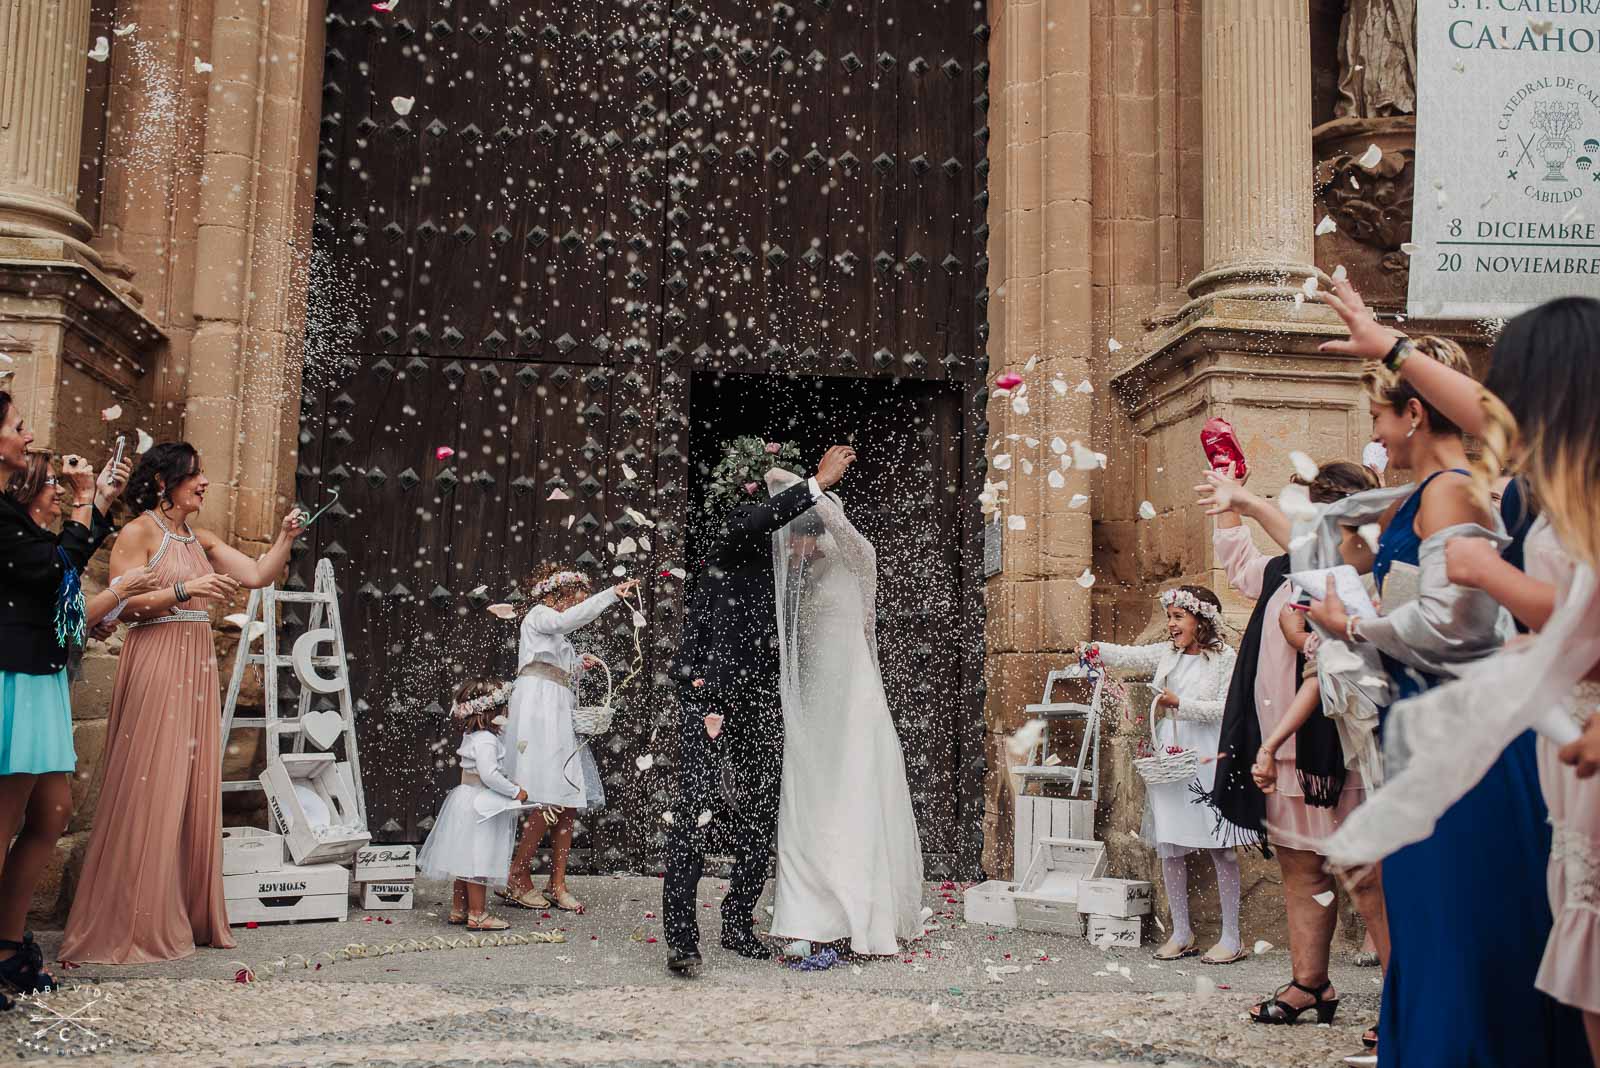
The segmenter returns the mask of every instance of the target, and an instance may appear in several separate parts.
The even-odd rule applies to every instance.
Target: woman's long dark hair
[[[1525,480],[1539,510],[1548,516],[1568,551],[1592,564],[1600,563],[1600,507],[1595,504],[1595,487],[1600,486],[1600,424],[1593,409],[1600,387],[1600,301],[1586,297],[1568,297],[1549,301],[1509,320],[1496,342],[1486,380],[1484,401],[1490,425],[1484,436],[1484,466],[1492,478],[1509,462]]]
[[[174,488],[199,470],[199,453],[190,443],[180,441],[156,444],[142,456],[131,476],[123,499],[135,516],[154,509],[163,503],[171,504]]]

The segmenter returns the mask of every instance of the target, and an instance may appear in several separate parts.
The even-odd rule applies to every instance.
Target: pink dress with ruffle
[[[1537,987],[1557,1000],[1590,1013],[1600,1013],[1600,776],[1579,780],[1574,769],[1558,761],[1556,745],[1542,737],[1538,741],[1538,771],[1554,834],[1547,878],[1554,923],[1536,980]],[[1530,532],[1526,542],[1526,567],[1529,575],[1564,589],[1572,579],[1573,565],[1550,527],[1542,518]],[[1581,726],[1591,715],[1600,714],[1600,682],[1589,680],[1578,683],[1565,705]]]

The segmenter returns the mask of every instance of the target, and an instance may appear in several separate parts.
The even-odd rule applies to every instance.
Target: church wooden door
[[[514,671],[515,626],[487,613],[538,560],[557,559],[607,579],[617,567],[649,580],[642,672],[623,695],[616,730],[595,744],[611,803],[580,828],[577,863],[593,870],[643,869],[656,861],[673,754],[658,729],[674,701],[658,674],[677,641],[689,512],[718,382],[755,382],[745,404],[778,404],[785,383],[822,380],[903,389],[882,401],[912,445],[902,465],[883,455],[858,473],[855,496],[880,502],[862,524],[888,551],[881,611],[887,674],[906,680],[895,697],[932,871],[973,871],[981,828],[983,625],[975,496],[982,479],[986,26],[969,0],[876,0],[871,3],[621,0],[548,10],[496,0],[408,0],[389,13],[339,4],[329,15],[299,477],[304,503],[339,498],[295,563],[299,582],[320,554],[335,561],[358,692],[369,812],[379,840],[419,841],[456,773],[443,711],[460,677]],[[616,612],[581,637],[615,665],[635,660],[630,614]]]

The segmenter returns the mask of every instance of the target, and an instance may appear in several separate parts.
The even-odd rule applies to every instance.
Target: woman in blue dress
[[[1501,1068],[1590,1063],[1579,1015],[1535,989],[1534,982],[1552,922],[1544,883],[1551,841],[1530,733],[1509,746],[1482,781],[1447,811],[1429,838],[1399,850],[1383,861],[1382,878],[1392,940],[1380,1014],[1379,1066]],[[1326,629],[1376,646],[1400,700],[1414,695],[1450,676],[1457,665],[1493,653],[1513,632],[1509,616],[1479,591],[1448,583],[1444,546],[1451,538],[1482,537],[1506,544],[1500,517],[1484,507],[1471,481],[1462,432],[1396,375],[1375,365],[1364,374],[1376,439],[1385,445],[1395,464],[1417,476],[1416,488],[1386,513],[1373,572],[1386,603],[1381,619],[1352,622],[1336,598],[1317,603],[1311,616]],[[1424,337],[1417,346],[1452,368],[1470,373],[1465,356],[1454,344]]]

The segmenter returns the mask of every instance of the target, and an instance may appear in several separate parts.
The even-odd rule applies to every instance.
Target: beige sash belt
[[[535,677],[556,683],[570,689],[574,688],[570,674],[547,662],[533,661],[521,668],[518,674],[524,677]]]

